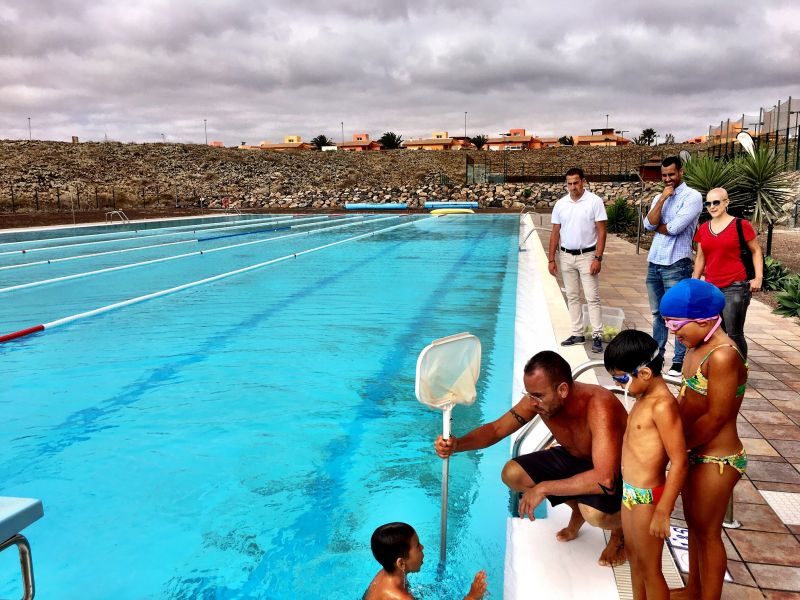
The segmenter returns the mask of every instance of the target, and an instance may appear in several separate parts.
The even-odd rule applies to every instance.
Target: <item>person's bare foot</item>
[[[620,565],[626,561],[626,555],[622,530],[613,530],[607,545],[597,562],[601,566],[609,566],[611,567]]]
[[[687,587],[679,588],[678,589],[670,590],[670,600],[692,600],[692,596]]]
[[[557,541],[566,542],[574,539],[578,536],[579,530],[585,521],[583,517],[578,509],[573,509],[568,525],[564,528],[557,532],[556,537]]]

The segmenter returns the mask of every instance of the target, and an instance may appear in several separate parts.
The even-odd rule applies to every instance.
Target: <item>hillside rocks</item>
[[[675,153],[680,147],[651,148],[632,146],[615,148],[561,147],[510,153],[398,151],[357,153],[308,151],[296,153],[211,147],[200,145],[95,143],[71,144],[54,142],[0,141],[0,210],[28,210],[52,210],[120,208],[165,208],[179,206],[287,210],[299,209],[340,210],[346,202],[384,203],[405,201],[411,208],[421,208],[426,201],[476,201],[482,207],[520,211],[524,206],[549,207],[566,192],[562,177],[568,167],[581,166],[590,174],[625,173],[653,155]],[[552,176],[556,183],[465,184],[468,172],[505,177]],[[639,183],[592,183],[589,188],[609,202],[620,196],[636,200],[640,189]],[[468,156],[474,167],[467,169]]]

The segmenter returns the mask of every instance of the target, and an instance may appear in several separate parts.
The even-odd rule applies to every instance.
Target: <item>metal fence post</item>
[[[112,205],[115,210],[116,210],[116,203],[115,188],[112,184]]]
[[[39,200],[38,189],[35,189],[35,201],[36,211],[39,211]]]
[[[15,212],[15,201],[14,188],[13,183],[10,184],[11,200],[11,213]]]
[[[94,191],[95,199],[96,209],[99,210],[99,200],[98,195],[97,186],[95,186]]]
[[[78,211],[80,211],[80,188],[79,184],[76,184],[76,206]]]

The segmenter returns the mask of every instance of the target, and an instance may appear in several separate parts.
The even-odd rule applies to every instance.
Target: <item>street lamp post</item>
[[[464,137],[466,141],[467,135],[467,111],[465,111],[464,114]]]
[[[207,119],[203,118],[204,124],[204,128],[205,140],[205,144],[208,145],[207,130]]]
[[[32,139],[31,121],[31,117],[27,117],[29,129],[29,141],[33,140]]]
[[[344,135],[343,120],[341,123],[341,142],[344,143]]]
[[[608,129],[609,125],[609,114],[606,114],[606,129]]]

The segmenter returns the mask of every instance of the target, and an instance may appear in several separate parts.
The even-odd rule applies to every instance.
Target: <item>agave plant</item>
[[[751,220],[756,229],[760,229],[764,224],[773,222],[783,215],[782,205],[792,198],[791,183],[784,169],[783,161],[778,158],[775,152],[771,152],[764,148],[759,148],[752,156],[748,154],[736,160],[734,166],[736,177],[735,191],[731,196],[731,206],[740,210],[747,215],[751,215]]]
[[[792,275],[791,271],[784,265],[780,261],[776,260],[771,257],[765,257],[764,261],[763,284],[763,289],[772,291],[777,290],[781,290],[785,288],[788,280]]]
[[[607,207],[607,226],[609,231],[613,233],[621,233],[627,231],[637,220],[636,210],[628,204],[626,198],[622,197],[618,197],[614,202]]]
[[[800,317],[800,275],[794,274],[787,281],[783,290],[776,293],[775,298],[779,305],[774,309],[774,313],[789,317]]]
[[[685,163],[683,179],[689,187],[696,189],[704,196],[712,189],[722,187],[730,192],[735,188],[737,176],[733,163],[715,159],[711,157],[705,157],[691,159]]]

